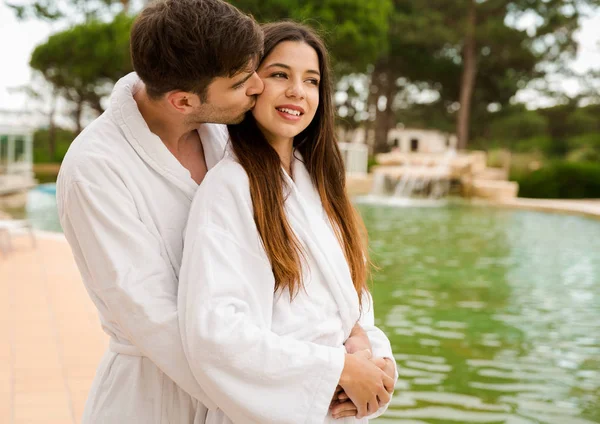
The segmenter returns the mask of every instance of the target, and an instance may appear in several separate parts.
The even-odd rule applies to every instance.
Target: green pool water
[[[600,423],[600,221],[578,217],[533,212],[452,206],[441,208],[397,208],[377,206],[359,206],[369,230],[373,258],[381,269],[375,273],[373,289],[378,323],[391,337],[400,373],[392,405],[384,417],[376,422],[419,423],[499,423],[520,424],[533,423],[566,424]]]
[[[380,269],[374,273],[373,289],[378,323],[391,338],[400,372],[400,376],[391,408],[375,423],[434,424],[448,423],[573,424],[600,423],[600,220],[572,216],[454,205],[435,208],[393,207],[377,205],[358,205],[369,229],[372,257]],[[36,228],[60,232],[54,196],[46,192],[31,192],[26,212]]]

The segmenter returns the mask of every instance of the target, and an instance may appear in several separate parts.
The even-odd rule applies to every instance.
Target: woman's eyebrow
[[[287,65],[280,63],[274,63],[267,66],[267,69],[273,67],[280,67],[286,69],[291,70],[291,67]],[[306,73],[310,73],[315,74],[320,76],[320,75],[319,71],[308,69],[310,70],[305,71]]]

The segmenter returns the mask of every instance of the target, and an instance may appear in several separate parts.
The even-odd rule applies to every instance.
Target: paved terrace
[[[506,206],[514,208],[536,210],[550,212],[557,212],[581,215],[600,218],[600,199],[578,200],[546,199],[512,198],[514,199],[505,199],[497,202],[498,205]]]
[[[107,338],[101,330],[95,310],[82,284],[68,245],[60,235],[49,238],[37,237],[37,248],[33,249],[27,236],[13,238],[15,250],[8,255],[0,256],[0,348],[0,424],[75,424],[80,422],[86,397],[95,373],[96,367],[107,345]]]

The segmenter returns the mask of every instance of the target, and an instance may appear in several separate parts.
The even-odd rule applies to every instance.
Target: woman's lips
[[[294,122],[299,121],[302,117],[303,113],[300,113],[300,115],[294,115],[290,113],[281,110],[281,109],[285,109],[298,110],[296,109],[287,108],[283,107],[279,107],[281,108],[276,108],[277,113],[285,120],[294,121]]]

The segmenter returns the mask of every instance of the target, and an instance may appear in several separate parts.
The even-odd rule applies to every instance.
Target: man
[[[221,158],[228,135],[225,126],[206,123],[239,123],[264,87],[254,71],[263,46],[262,32],[254,20],[221,0],[162,0],[151,4],[142,11],[131,31],[131,56],[136,73],[126,76],[116,84],[107,110],[78,136],[65,157],[57,183],[57,197],[60,220],[89,294],[98,310],[103,329],[110,337],[109,349],[102,359],[84,411],[83,424],[105,424],[203,423],[207,406],[214,407],[192,374],[183,351],[177,316],[177,280],[182,257],[183,235],[191,200],[208,169]]]

